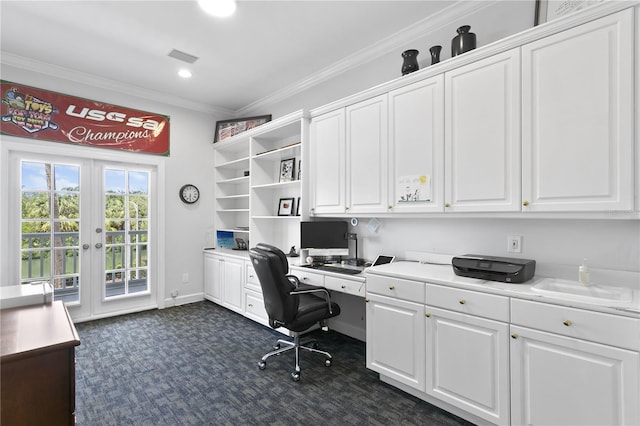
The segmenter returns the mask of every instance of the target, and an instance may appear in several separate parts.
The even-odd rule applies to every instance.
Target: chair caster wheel
[[[296,382],[300,381],[300,379],[301,377],[299,372],[292,372],[291,374],[292,380]]]
[[[266,362],[264,361],[259,361],[258,364],[259,369],[261,370],[265,370],[266,366]]]
[[[325,365],[326,367],[330,367],[332,363],[331,359],[327,359],[326,361],[325,359]]]

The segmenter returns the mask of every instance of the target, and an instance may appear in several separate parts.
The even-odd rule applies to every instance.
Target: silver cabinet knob
[[[102,248],[103,244],[101,243],[96,243],[95,246],[95,248]]]
[[[85,250],[89,249],[90,248],[90,244],[85,244],[87,243],[83,244],[82,248]]]

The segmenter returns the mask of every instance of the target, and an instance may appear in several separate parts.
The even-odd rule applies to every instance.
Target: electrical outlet
[[[178,294],[178,290],[175,290],[171,292],[171,296],[172,298],[176,298],[177,297],[179,293]]]
[[[186,272],[182,274],[182,282],[184,283],[188,283],[189,281],[189,274]]]
[[[522,251],[522,236],[516,235],[512,235],[508,236],[508,246],[507,250],[508,252],[517,253],[521,253]]]

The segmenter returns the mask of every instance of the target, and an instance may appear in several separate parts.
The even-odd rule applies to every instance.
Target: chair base
[[[327,367],[331,366],[332,356],[330,353],[317,349],[317,345],[314,340],[300,344],[300,337],[299,333],[294,333],[294,341],[279,339],[273,347],[276,349],[264,355],[258,363],[258,367],[262,370],[266,369],[266,362],[269,357],[291,351],[295,351],[295,369],[291,374],[292,379],[299,382],[301,374],[301,369],[299,363],[299,359],[300,349],[321,354],[326,357],[325,364]]]

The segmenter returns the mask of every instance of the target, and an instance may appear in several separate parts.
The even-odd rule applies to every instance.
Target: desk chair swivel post
[[[295,354],[295,370],[290,374],[295,382],[300,380],[301,372],[299,361],[299,353],[301,349],[321,354],[326,357],[325,366],[331,366],[332,355],[327,352],[319,350],[314,342],[311,346],[300,343],[300,334],[314,325],[339,314],[340,310],[339,306],[330,300],[329,292],[323,287],[311,286],[300,283],[297,277],[288,274],[288,262],[284,253],[278,248],[264,244],[259,244],[253,248],[249,252],[252,263],[260,282],[270,326],[274,328],[285,327],[293,333],[293,342],[282,339],[278,340],[273,351],[264,355],[258,365],[261,370],[266,368],[266,361],[269,357],[293,350]]]

